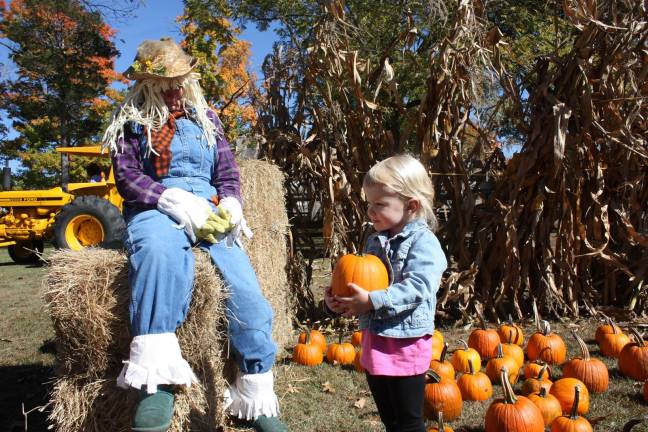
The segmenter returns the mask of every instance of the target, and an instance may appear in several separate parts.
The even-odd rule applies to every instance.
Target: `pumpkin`
[[[593,432],[593,429],[590,423],[583,417],[578,417],[578,410],[580,395],[580,387],[577,385],[574,390],[574,400],[570,414],[556,418],[552,423],[551,432]]]
[[[310,331],[300,333],[298,341],[300,343],[306,343],[307,339],[310,338],[310,343],[319,346],[321,351],[324,353],[327,349],[327,342],[325,336],[319,331],[314,329],[310,329]]]
[[[437,418],[439,412],[443,412],[446,419],[451,421],[460,416],[463,405],[463,402],[459,388],[454,380],[438,375],[434,370],[429,370],[426,374],[426,382],[424,393],[424,413],[427,418]]]
[[[518,365],[518,369],[524,365],[524,352],[522,348],[518,345],[510,342],[513,337],[511,332],[509,336],[509,342],[506,343],[502,342],[502,350],[505,356],[512,357],[516,361]]]
[[[560,365],[565,361],[566,355],[566,347],[564,341],[559,335],[552,333],[549,322],[543,320],[542,329],[538,328],[538,331],[530,337],[527,346],[527,357],[532,361],[540,359],[550,364],[555,364]]]
[[[502,349],[502,345],[498,343],[497,352],[497,356],[489,360],[486,366],[486,373],[493,383],[499,383],[502,368],[506,368],[508,372],[508,378],[511,383],[516,383],[518,376],[520,367],[518,365],[516,360],[511,357],[504,356]]]
[[[342,338],[340,333],[338,343],[334,343],[330,344],[326,353],[327,361],[334,365],[353,364],[356,356],[356,352],[354,346],[350,343],[341,341]]]
[[[385,266],[377,256],[369,254],[348,254],[341,257],[337,262],[333,271],[331,287],[333,295],[344,297],[352,296],[352,291],[348,287],[348,283],[354,283],[368,291],[372,291],[385,289],[389,284],[389,279],[387,270]]]
[[[524,336],[522,328],[518,325],[513,323],[511,315],[509,314],[507,322],[499,326],[497,332],[500,338],[500,343],[506,343],[504,342],[515,344],[519,346],[522,346],[524,342]]]
[[[474,364],[481,366],[481,358],[478,352],[474,349],[468,347],[467,343],[463,339],[458,341],[463,344],[463,348],[460,348],[454,351],[450,361],[457,372],[468,372],[470,369],[470,362],[474,362]]]
[[[648,345],[646,345],[642,337],[635,328],[631,328],[630,330],[635,340],[635,342],[628,343],[621,351],[618,358],[618,365],[621,373],[638,381],[645,381],[648,377]]]
[[[500,343],[500,338],[496,330],[492,329],[487,329],[484,319],[480,311],[477,309],[477,315],[482,329],[476,329],[469,335],[468,346],[476,350],[482,358],[487,359],[495,357],[497,354],[497,348]]]
[[[473,362],[469,361],[469,372],[462,375],[458,378],[457,383],[461,393],[463,400],[478,401],[482,401],[488,399],[492,396],[493,390],[492,384],[489,378],[486,374],[474,369]]]
[[[544,422],[542,414],[539,408],[526,397],[515,395],[512,387],[508,379],[508,371],[503,367],[500,377],[504,394],[503,398],[499,398],[492,402],[485,415],[485,432],[516,432],[520,431],[529,432],[544,432]]]
[[[358,350],[355,355],[354,362],[354,367],[357,372],[364,372],[365,370],[363,366],[361,365],[360,361],[362,353],[362,350]]]
[[[445,342],[441,355],[439,359],[432,359],[430,363],[429,368],[437,372],[440,376],[445,376],[451,379],[455,379],[455,370],[451,363],[447,359],[446,361],[446,357],[448,346]]]
[[[531,377],[526,379],[523,383],[521,387],[521,393],[526,396],[535,393],[540,392],[540,390],[544,388],[548,393],[553,383],[546,376],[546,370],[548,365],[544,364],[542,368],[535,377]]]
[[[605,356],[614,358],[618,358],[619,355],[624,346],[631,342],[630,337],[626,334],[615,324],[608,318],[610,325],[610,331],[606,333],[601,334],[598,340],[601,353]]]
[[[357,347],[361,346],[362,336],[362,332],[360,331],[356,331],[352,333],[351,339],[351,343],[356,347]]]
[[[541,388],[539,392],[532,393],[527,397],[540,409],[546,426],[550,426],[554,420],[562,415],[562,408],[559,401],[553,395],[549,394],[546,388]]]
[[[539,372],[544,368],[543,378],[551,380],[551,366],[544,362],[540,360],[535,360],[537,361],[528,362],[525,366],[523,371],[525,378],[537,377]],[[543,367],[546,365],[546,368]]]
[[[584,414],[588,412],[589,408],[589,393],[584,383],[576,378],[562,378],[558,380],[551,386],[550,393],[556,397],[560,403],[564,414],[570,412],[575,398],[574,387],[579,385],[579,395],[578,414]]]
[[[441,343],[442,346],[444,342],[444,337],[442,333],[438,330],[435,329],[433,334],[432,337],[433,338],[439,340]]]
[[[304,343],[298,343],[295,347],[293,351],[293,361],[299,364],[309,366],[313,366],[321,364],[323,360],[323,353],[318,345],[312,343],[310,339],[310,335],[308,333],[306,337]]]
[[[599,393],[607,390],[609,383],[609,374],[606,365],[601,361],[595,358],[591,358],[587,346],[583,340],[576,332],[572,332],[577,342],[581,349],[582,357],[575,357],[566,363],[563,367],[563,377],[572,378],[576,378],[582,381],[590,392]]]
[[[433,334],[431,339],[432,349],[432,359],[436,359],[436,360],[440,359],[441,354],[444,348],[444,338],[442,333],[437,330],[435,330]]]
[[[610,318],[606,316],[603,324],[599,325],[596,330],[595,334],[595,338],[596,342],[600,345],[605,334],[618,333],[622,333],[621,328],[613,322]]]
[[[426,432],[454,432],[454,431],[451,427],[447,426],[444,425],[443,417],[443,413],[441,410],[438,414],[437,421],[437,425],[436,427],[432,426],[428,428],[427,428]]]

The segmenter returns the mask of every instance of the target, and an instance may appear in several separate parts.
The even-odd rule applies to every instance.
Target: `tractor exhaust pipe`
[[[7,163],[5,167],[3,167],[2,172],[2,184],[3,190],[10,190],[11,188],[11,169],[8,165],[8,160]]]

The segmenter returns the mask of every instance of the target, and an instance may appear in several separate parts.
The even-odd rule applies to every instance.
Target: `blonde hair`
[[[363,187],[375,185],[383,185],[388,187],[393,190],[404,199],[410,199],[414,198],[419,200],[421,204],[420,208],[416,216],[425,219],[432,230],[436,230],[437,226],[437,219],[433,211],[434,193],[434,188],[430,177],[425,168],[418,160],[411,156],[406,154],[390,157],[375,164],[366,174],[363,181]]]
[[[184,109],[187,114],[191,114],[202,129],[209,146],[213,146],[218,138],[222,138],[222,131],[218,130],[207,114],[209,107],[198,82],[199,74],[192,72],[185,75],[173,78],[145,78],[137,81],[126,95],[124,101],[115,111],[112,116],[111,121],[103,136],[103,148],[109,147],[111,151],[118,151],[117,143],[124,138],[124,127],[126,123],[133,122],[144,126],[147,134],[148,151],[157,154],[152,147],[151,136],[151,131],[158,130],[169,120],[169,110],[162,96],[162,92],[170,88],[183,87],[185,91],[184,98]]]

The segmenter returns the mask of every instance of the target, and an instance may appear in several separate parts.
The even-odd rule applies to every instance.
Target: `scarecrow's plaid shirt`
[[[160,196],[167,188],[145,173],[143,167],[144,156],[140,154],[139,137],[126,126],[124,140],[117,143],[118,152],[112,152],[112,159],[117,188],[127,205],[138,207],[156,207]],[[224,137],[217,139],[215,149],[218,155],[217,163],[211,182],[218,192],[220,198],[234,195],[241,203],[240,190],[240,181],[239,170],[227,141]],[[217,130],[222,131],[222,125],[215,113],[209,111],[208,116],[215,124]]]

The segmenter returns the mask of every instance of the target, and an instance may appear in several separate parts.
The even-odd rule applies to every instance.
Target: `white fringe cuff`
[[[273,388],[273,375],[271,370],[264,373],[256,374],[238,374],[236,381],[230,388],[225,391],[225,408],[233,415],[241,419],[250,420],[255,420],[258,416],[263,415],[270,417],[274,417],[279,415],[279,402]]]
[[[130,359],[125,361],[122,370],[117,379],[117,386],[124,388],[132,387],[139,389],[146,384],[148,394],[156,393],[158,385],[163,384],[190,385],[198,380],[188,363],[182,356],[177,338],[174,333],[164,333],[135,336],[132,341],[130,347]]]

